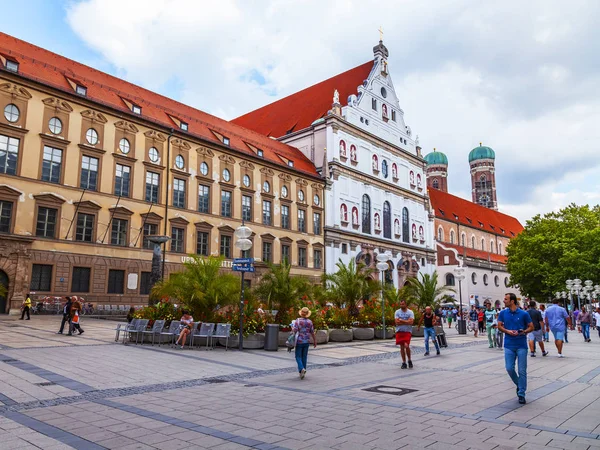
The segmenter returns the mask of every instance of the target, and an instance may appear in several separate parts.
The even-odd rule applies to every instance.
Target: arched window
[[[451,230],[450,233],[450,243],[453,244],[454,244],[455,235],[454,230]]]
[[[489,275],[485,274],[483,276],[483,282],[486,287],[488,284],[488,276]]]
[[[475,248],[475,236],[472,236],[471,241],[471,246],[474,250]]]
[[[472,284],[475,285],[477,284],[477,275],[474,271],[471,276]]]
[[[501,256],[502,254],[502,244],[500,241],[498,244],[498,252]]]
[[[499,287],[499,277],[496,275],[494,278],[494,283],[496,287]]]
[[[481,240],[481,250],[484,251],[485,251],[485,240],[483,237]]]
[[[461,246],[464,247],[466,246],[466,235],[467,234],[463,233],[461,235]]]
[[[484,174],[480,176],[480,182],[485,183],[487,179],[485,174]]]
[[[390,203],[386,201],[385,200],[383,207],[383,227],[384,237],[387,238],[391,238],[391,212]]]
[[[445,285],[448,286],[455,286],[455,278],[453,274],[451,273],[447,273],[445,279]]]
[[[494,253],[494,242],[492,239],[490,242],[490,253]]]
[[[439,189],[439,183],[437,179],[434,179],[432,183],[433,188],[438,189]]]
[[[410,238],[409,233],[410,233],[409,226],[409,213],[408,209],[404,206],[402,213],[402,236],[403,242],[409,242]]]
[[[394,265],[392,261],[388,261],[387,263],[388,265],[388,269],[384,271],[384,276],[385,284],[388,285],[393,285],[394,281],[393,279],[394,269]]]
[[[364,194],[362,200],[362,229],[363,233],[371,234],[371,208],[370,199],[368,195]]]
[[[438,239],[437,237],[438,242],[443,242],[443,229],[441,226],[438,229],[438,234],[437,232]]]

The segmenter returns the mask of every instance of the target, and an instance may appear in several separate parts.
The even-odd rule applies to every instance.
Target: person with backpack
[[[317,347],[316,337],[313,323],[309,318],[311,314],[310,308],[304,307],[299,312],[300,317],[293,322],[293,332],[296,336],[295,357],[298,367],[300,379],[304,379],[306,373],[307,365],[308,350],[310,345],[310,339],[312,336],[313,344],[313,348]]]

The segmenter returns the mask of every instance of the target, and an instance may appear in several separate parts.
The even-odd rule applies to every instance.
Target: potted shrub
[[[349,312],[345,309],[335,308],[328,309],[326,320],[330,330],[329,333],[329,340],[333,342],[350,342],[353,338],[352,323]]]

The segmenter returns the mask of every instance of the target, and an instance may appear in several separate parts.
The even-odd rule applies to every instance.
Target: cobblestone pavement
[[[600,449],[600,338],[584,344],[581,334],[572,331],[564,352],[567,358],[558,359],[552,343],[549,357],[529,358],[528,405],[518,405],[514,386],[505,373],[502,350],[488,348],[486,339],[456,335],[455,329],[447,330],[449,345],[440,356],[424,356],[423,339],[413,338],[413,370],[400,370],[398,351],[391,341],[359,341],[343,344],[330,343],[309,351],[309,369],[305,380],[299,380],[292,354],[280,348],[279,352],[193,349],[177,350],[165,346],[115,344],[115,322],[82,318],[83,336],[56,335],[60,320],[58,316],[33,316],[30,322],[8,317],[0,318],[0,449],[230,449],[245,448],[270,449],[370,449],[381,448],[508,449],[513,448]]]

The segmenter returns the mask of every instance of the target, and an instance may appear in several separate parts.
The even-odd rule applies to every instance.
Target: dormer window
[[[5,68],[10,71],[17,73],[18,72],[19,64],[18,62],[11,60],[7,59],[6,61]]]
[[[287,161],[289,162],[287,163],[289,167],[294,167],[294,162],[290,160],[291,161]]]
[[[181,122],[180,124],[180,128],[185,131],[188,131],[188,124],[184,122]]]
[[[76,84],[76,93],[83,96],[87,96],[87,88],[84,86],[78,84],[77,86]]]
[[[262,158],[263,156],[263,150],[259,149],[257,151],[257,155]]]
[[[230,139],[226,137],[223,137],[223,144],[229,146],[230,144]]]
[[[132,108],[132,112],[136,114],[141,115],[142,109],[141,107],[137,105],[133,105]]]

